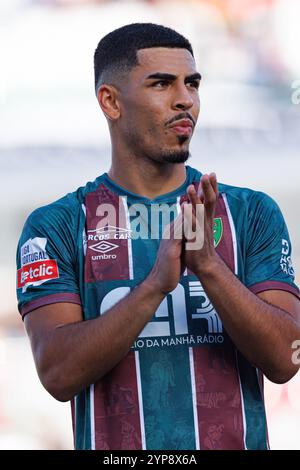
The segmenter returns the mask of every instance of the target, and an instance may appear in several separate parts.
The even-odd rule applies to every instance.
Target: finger
[[[210,181],[209,177],[203,179],[202,183],[202,187],[204,196],[204,201],[205,211],[208,217],[212,218],[214,213],[217,198],[213,187]]]
[[[218,197],[218,188],[217,177],[215,173],[213,172],[212,174],[211,172],[209,176],[211,184],[217,197]]]
[[[194,185],[193,186],[192,184],[188,186],[187,191],[188,198],[189,202],[193,205],[194,209],[197,203],[198,198]]]
[[[202,186],[201,179],[201,177],[198,185],[197,194],[197,195],[199,199],[202,203],[204,202],[204,198]]]

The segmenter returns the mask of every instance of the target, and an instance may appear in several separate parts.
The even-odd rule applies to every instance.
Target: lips
[[[169,126],[172,130],[178,134],[185,135],[189,135],[192,133],[193,129],[193,124],[191,120],[189,119],[183,119],[174,122]]]

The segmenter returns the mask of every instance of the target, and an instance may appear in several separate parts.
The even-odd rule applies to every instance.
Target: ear
[[[98,91],[97,98],[100,106],[104,114],[108,119],[113,121],[118,119],[120,116],[120,107],[118,99],[118,92],[115,87],[111,85],[103,84]]]

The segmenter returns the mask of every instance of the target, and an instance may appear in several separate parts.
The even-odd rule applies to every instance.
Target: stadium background
[[[124,24],[139,21],[156,22],[173,27],[187,36],[193,45],[199,70],[204,77],[200,92],[202,106],[200,118],[193,141],[191,165],[203,171],[215,171],[220,181],[239,186],[247,186],[267,192],[278,201],[288,224],[293,244],[295,269],[300,273],[300,235],[299,231],[300,73],[299,49],[300,39],[300,2],[296,0],[155,0],[150,1],[0,0],[0,165],[1,226],[0,237],[0,449],[72,449],[71,423],[69,405],[57,402],[40,386],[34,367],[29,344],[16,308],[15,293],[15,248],[19,234],[26,217],[31,210],[55,199],[93,179],[108,168],[110,156],[108,132],[94,95],[93,86],[93,52],[100,38],[111,30]],[[300,374],[283,387],[266,381],[266,393],[271,449],[300,449]]]

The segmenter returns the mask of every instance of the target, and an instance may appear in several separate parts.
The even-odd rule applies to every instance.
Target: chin
[[[190,153],[188,149],[184,150],[185,149],[180,149],[178,150],[169,150],[162,152],[160,156],[160,160],[163,162],[174,163],[174,164],[185,163],[189,158],[190,157]]]

